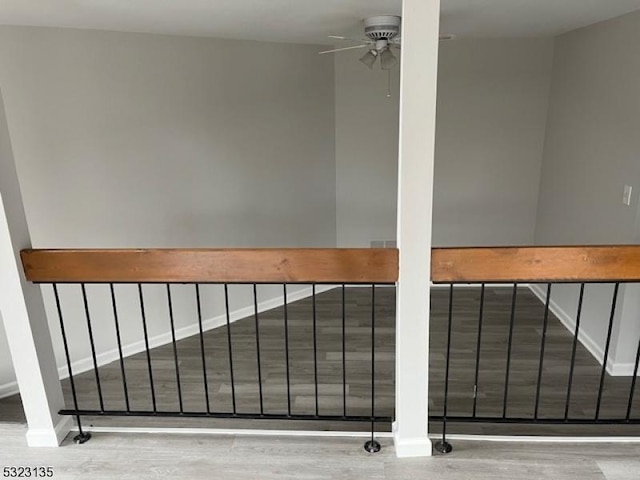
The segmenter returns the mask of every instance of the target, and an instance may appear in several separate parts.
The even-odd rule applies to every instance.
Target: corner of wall
[[[630,362],[625,359],[621,360],[616,356],[620,333],[623,331],[620,325],[625,297],[625,292],[623,288],[618,295],[618,306],[614,323],[615,330],[612,334],[609,352],[607,356],[606,371],[610,376],[631,376],[634,368],[634,363]],[[603,365],[605,354],[602,343],[593,338],[591,334],[583,327],[578,333],[578,340],[582,345],[600,365]],[[574,315],[567,312],[563,306],[557,301],[553,297],[549,302],[549,310],[569,332],[573,337],[575,333],[576,320]],[[539,285],[531,284],[529,289],[537,298],[542,304],[546,303],[546,293]]]
[[[338,75],[337,58],[334,54],[332,63],[333,67],[333,115],[334,137],[333,160],[335,173],[334,175],[335,203],[334,218],[335,240],[335,246],[340,248],[341,244],[339,230],[339,225],[338,216],[339,212],[338,203],[338,177],[339,173],[338,162],[338,125],[337,121],[338,85]]]
[[[542,144],[540,164],[540,169],[538,185],[538,196],[536,210],[535,222],[533,230],[533,244],[536,245],[540,244],[540,234],[539,229],[541,210],[541,201],[542,197],[544,173],[546,160],[547,141],[550,115],[551,115],[551,98],[553,89],[556,55],[557,37],[552,37],[551,42],[550,69],[549,82],[547,88],[546,114]]]

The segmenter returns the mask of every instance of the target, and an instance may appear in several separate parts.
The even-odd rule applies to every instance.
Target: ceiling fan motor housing
[[[399,35],[400,31],[401,19],[399,16],[384,15],[382,16],[377,16],[369,17],[363,20],[365,35],[373,41],[386,40],[390,41]]]

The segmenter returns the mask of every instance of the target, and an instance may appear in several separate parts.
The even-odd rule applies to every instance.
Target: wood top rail
[[[432,250],[432,281],[437,283],[464,282],[478,283],[483,282],[573,282],[640,281],[640,246],[595,246],[561,247],[439,248]]]
[[[292,283],[391,283],[397,282],[398,270],[398,252],[394,249],[309,249],[115,249],[87,250],[22,250],[21,256],[26,278],[30,281],[38,283],[80,283],[84,282],[111,283]]]
[[[28,280],[39,283],[57,282],[184,283],[210,282],[231,283],[395,283],[398,277],[398,249],[312,249],[143,249],[63,250],[25,250],[21,252],[24,270]],[[561,282],[640,281],[640,246],[580,246],[576,247],[518,247],[436,248],[432,250],[432,281],[436,283]]]

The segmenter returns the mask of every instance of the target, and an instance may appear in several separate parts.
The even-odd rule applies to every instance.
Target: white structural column
[[[434,161],[440,0],[404,0],[403,7],[399,155],[398,198],[398,245],[400,257],[397,303],[396,358],[396,420],[394,424],[394,442],[397,457],[430,456],[432,451],[428,433],[429,287],[430,283],[432,222],[433,174]]]
[[[0,93],[0,315],[4,324],[28,425],[27,442],[29,446],[57,447],[70,430],[73,421],[68,417],[60,417],[57,413],[63,406],[63,397],[49,330],[40,289],[25,280],[19,257],[19,250],[30,247],[30,239],[17,177],[2,98]]]

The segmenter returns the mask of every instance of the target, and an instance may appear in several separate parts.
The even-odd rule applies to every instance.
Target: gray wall
[[[547,129],[536,232],[536,242],[541,243],[591,244],[604,243],[630,243],[635,240],[638,191],[634,192],[633,205],[629,207],[621,204],[624,183],[640,188],[640,163],[638,159],[640,140],[638,129],[640,122],[640,96],[637,91],[640,78],[640,58],[635,47],[640,39],[640,12],[570,33],[557,38],[553,80]]]
[[[463,245],[512,245],[533,243],[553,50],[553,39],[525,39],[460,40],[441,44],[440,57],[434,199],[434,244],[440,246]],[[358,61],[361,51],[336,54],[336,150],[338,245],[343,246],[368,246],[372,240],[394,240],[396,230],[398,81],[394,70],[392,78],[392,99],[385,98],[387,76],[379,70],[370,71]]]
[[[640,188],[640,136],[637,131],[640,124],[640,58],[637,47],[640,42],[640,12],[568,33],[557,39],[537,218],[536,244],[616,244],[637,243],[640,238],[638,226],[638,195]],[[616,325],[612,347],[612,361],[623,372],[632,364],[640,327],[637,321],[637,286],[634,291],[621,291],[618,314],[621,318]],[[607,287],[590,287],[593,295],[603,300],[585,310],[583,322],[585,341],[597,352],[603,349],[612,291]],[[557,308],[571,320],[575,315],[577,287],[568,286],[557,290],[553,298]],[[635,186],[631,207],[621,204],[624,184]]]
[[[389,77],[376,63],[373,71],[358,61],[364,52],[357,50],[341,52],[335,55],[335,97],[337,224],[338,245],[342,247],[369,247],[371,241],[395,240],[396,235],[397,177],[398,163],[399,81],[399,68],[391,70],[391,97],[387,97]]]
[[[317,57],[318,47],[168,36],[57,29],[0,27],[0,84],[4,94],[7,117],[34,247],[203,247],[336,246],[335,130],[334,125],[334,66],[331,57]],[[86,325],[78,289],[62,288],[63,307],[73,343],[72,360],[89,368]],[[112,359],[115,337],[107,290],[89,288],[98,349],[104,360]],[[142,334],[136,292],[119,286],[117,292],[122,314],[124,343],[137,350]],[[152,287],[144,289],[149,305],[150,335],[167,340],[168,316],[164,292]],[[178,329],[196,325],[193,292],[175,287]],[[223,304],[219,290],[203,297],[205,320],[219,316]],[[232,290],[232,310],[240,311],[252,301],[248,291]],[[55,342],[60,347],[57,321],[49,287],[44,289]],[[277,303],[281,292],[263,289],[259,300],[266,305]],[[11,380],[0,376],[0,386]],[[64,356],[58,347],[59,365]]]
[[[15,375],[5,330],[0,317],[0,398],[14,393],[16,388]]]
[[[2,93],[0,90],[0,195],[6,198],[11,198],[12,202],[12,207],[16,198],[20,199],[20,193],[19,186],[13,181],[16,177],[15,166],[2,98]],[[0,398],[15,390],[15,386],[11,384],[15,381],[14,370],[7,340],[1,309],[0,310]],[[8,211],[8,205],[0,208],[7,208],[7,219],[11,214],[13,222],[18,222],[20,218],[24,218],[24,212]],[[28,229],[23,221],[19,228],[21,230],[15,233],[28,238]],[[5,212],[0,211],[0,218],[4,218]],[[0,288],[4,291],[6,286],[2,285]],[[8,317],[5,321],[12,321]]]
[[[333,65],[331,59],[315,55],[318,47],[150,35],[73,30],[2,27],[0,31],[0,73],[11,134],[35,246],[55,247],[200,246],[335,246],[335,194]]]
[[[553,52],[553,39],[511,39],[465,39],[442,43],[440,51],[438,112],[434,196],[434,246],[520,245],[533,243]]]

